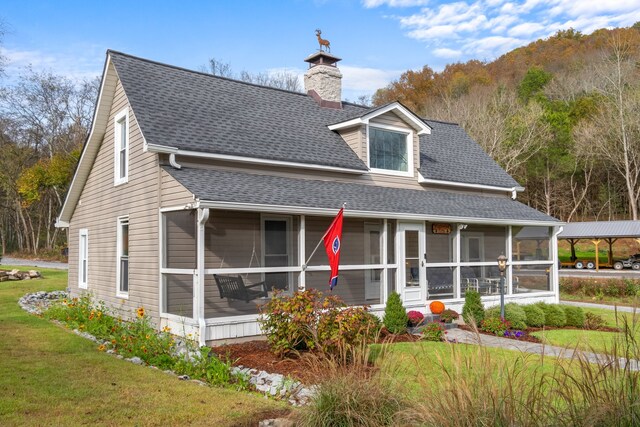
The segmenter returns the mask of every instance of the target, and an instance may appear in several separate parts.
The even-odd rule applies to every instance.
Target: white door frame
[[[398,253],[398,260],[397,281],[403,302],[405,306],[422,305],[426,300],[426,289],[427,285],[426,280],[425,260],[424,257],[426,252],[425,241],[425,222],[399,222],[397,231]],[[418,252],[417,257],[410,257],[418,260],[418,281],[417,286],[407,286],[407,275],[406,271],[407,265],[406,259],[407,259],[405,239],[405,231],[418,231]]]

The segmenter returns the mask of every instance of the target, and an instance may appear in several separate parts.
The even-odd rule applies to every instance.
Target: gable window
[[[123,297],[128,297],[129,287],[129,217],[118,217],[117,240],[117,263],[116,267],[117,281],[117,295]]]
[[[129,130],[128,109],[126,109],[115,116],[114,133],[115,156],[114,161],[114,184],[116,185],[128,182],[128,167],[129,147],[130,143],[129,138]]]
[[[384,128],[369,126],[369,165],[371,169],[380,172],[408,175],[412,175],[412,155],[411,132],[404,132],[399,129]]]
[[[81,229],[79,232],[79,246],[78,251],[79,255],[78,274],[78,287],[85,289],[87,289],[88,279],[88,229]]]

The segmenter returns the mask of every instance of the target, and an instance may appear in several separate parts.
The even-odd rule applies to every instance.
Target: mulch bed
[[[277,373],[294,378],[305,384],[315,384],[323,379],[323,373],[314,368],[314,360],[307,352],[303,352],[298,356],[292,356],[285,358],[279,358],[271,352],[266,340],[256,340],[242,343],[227,344],[220,346],[213,347],[212,351],[222,358],[228,357],[232,362],[234,366],[244,366],[273,373]],[[396,335],[382,332],[380,336],[379,342],[390,343],[419,341],[419,337],[408,334]]]
[[[546,330],[566,329],[581,330],[587,330],[581,328],[571,327],[567,326],[562,328],[536,328],[530,327],[526,329],[521,337],[517,338],[513,336],[503,337],[504,338],[511,339],[519,341],[523,341],[542,344],[544,342],[535,336],[531,335],[531,333]],[[620,328],[607,327],[605,326],[598,329],[596,331],[611,332],[620,332]],[[468,331],[472,332],[476,332],[476,330],[467,325],[459,325],[459,328]],[[477,332],[484,335],[494,336],[496,335],[489,332],[487,332],[478,329]]]

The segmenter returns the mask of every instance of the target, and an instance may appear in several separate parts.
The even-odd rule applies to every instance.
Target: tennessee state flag
[[[323,238],[325,248],[331,269],[331,276],[329,281],[329,285],[331,290],[337,285],[338,277],[339,260],[340,256],[342,234],[343,222],[343,208],[341,208],[326,232]]]

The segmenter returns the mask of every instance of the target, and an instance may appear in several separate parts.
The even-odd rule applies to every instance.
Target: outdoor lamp
[[[502,275],[504,274],[505,270],[506,270],[507,258],[504,254],[501,254],[497,259],[498,267],[501,274]]]
[[[498,266],[500,273],[500,316],[504,321],[505,315],[504,292],[504,273],[506,269],[507,257],[502,253],[497,259]]]

